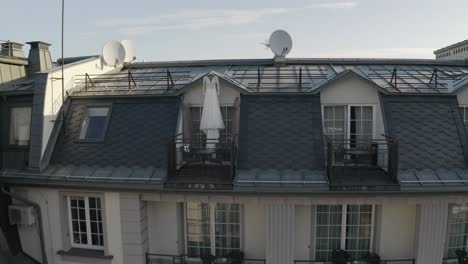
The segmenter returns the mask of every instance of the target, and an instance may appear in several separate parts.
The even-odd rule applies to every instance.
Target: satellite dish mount
[[[267,48],[268,48],[273,52],[275,56],[274,57],[275,61],[281,62],[285,62],[286,56],[291,51],[292,47],[292,39],[290,35],[286,31],[282,30],[276,30],[271,34],[269,39],[267,43],[265,44]]]

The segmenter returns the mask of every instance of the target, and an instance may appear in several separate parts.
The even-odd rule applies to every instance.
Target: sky
[[[289,32],[293,40],[293,47],[288,57],[295,58],[434,58],[433,50],[468,39],[468,0],[282,0],[237,0],[233,1],[209,0],[65,0],[65,57],[100,54],[103,46],[107,41],[129,39],[136,43],[138,61],[159,61],[238,58],[271,58],[272,54],[263,44],[274,30],[283,29]],[[1,2],[2,20],[0,40],[23,41],[41,40],[51,43],[52,56],[54,60],[60,57],[61,23],[61,0],[17,0]]]

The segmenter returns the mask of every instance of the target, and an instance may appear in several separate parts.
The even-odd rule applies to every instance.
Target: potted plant
[[[337,249],[332,252],[332,262],[335,264],[346,264],[350,259],[350,254],[346,251],[342,249]]]
[[[381,260],[380,256],[378,254],[374,253],[369,253],[371,254],[368,254],[367,258],[367,262],[370,264],[380,264]]]

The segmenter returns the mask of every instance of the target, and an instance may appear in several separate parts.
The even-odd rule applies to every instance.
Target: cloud
[[[124,18],[110,19],[103,21],[99,21],[97,25],[108,27],[114,27],[120,32],[126,34],[138,35],[156,31],[181,29],[198,30],[208,28],[238,25],[246,25],[255,23],[265,18],[281,14],[292,13],[299,8],[258,8],[256,9],[198,9],[175,12],[155,17],[131,18]],[[347,1],[321,1],[305,7],[311,9],[335,9],[352,8],[356,6],[357,2]]]
[[[311,8],[330,9],[338,9],[353,8],[357,6],[357,2],[351,1],[345,1],[333,2],[329,1],[331,2],[317,3],[313,4],[308,7]]]
[[[183,11],[157,17],[145,18],[134,18],[112,19],[98,23],[102,26],[119,27],[119,31],[126,34],[142,34],[154,31],[180,29],[188,29],[197,30],[207,28],[235,25],[251,24],[265,17],[274,15],[287,13],[289,9],[283,8],[266,8],[262,9],[243,10],[221,9],[198,10],[188,11]]]

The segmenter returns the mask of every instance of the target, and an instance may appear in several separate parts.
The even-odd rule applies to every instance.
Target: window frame
[[[71,248],[91,249],[96,250],[105,250],[107,243],[106,235],[106,231],[105,224],[106,226],[105,215],[104,196],[99,194],[85,193],[68,193],[65,195],[66,201],[66,207],[68,220],[68,224],[69,240]],[[71,197],[77,197],[84,198],[85,204],[86,229],[86,233],[88,244],[78,244],[74,242],[73,237],[73,224],[71,212]],[[103,227],[101,231],[103,238],[103,245],[93,245],[92,243],[90,211],[89,204],[89,198],[99,198],[101,206],[101,222]]]
[[[314,218],[314,229],[315,234],[313,238],[314,240],[312,244],[314,245],[313,252],[313,257],[317,262],[317,252],[318,238],[317,234],[318,218],[318,206],[323,205],[334,206],[338,205],[341,206],[341,228],[340,245],[340,249],[343,249],[350,253],[352,251],[346,250],[346,240],[350,237],[347,237],[347,228],[348,206],[352,206],[355,205],[359,206],[364,205],[371,205],[371,230],[369,240],[369,252],[373,252],[374,248],[375,231],[376,217],[376,204],[316,204],[314,210],[315,215]],[[324,261],[326,262],[330,260]]]
[[[462,120],[465,126],[465,128],[468,132],[468,112],[467,114],[468,109],[468,105],[466,104],[461,104],[460,106],[459,104],[459,109],[460,109],[462,113],[461,112],[462,116]]]
[[[203,203],[209,205],[210,222],[210,254],[216,256],[216,228],[215,209],[217,204],[237,204],[239,207],[239,250],[243,251],[243,208],[242,204],[238,203],[209,202],[193,201],[193,203],[197,203],[201,204]],[[192,201],[187,201],[189,202],[184,202],[183,208],[184,212],[184,217],[183,215],[184,223],[184,252],[188,259],[193,261],[197,261],[201,258],[197,257],[190,257],[188,253],[188,237],[187,214],[187,203]]]
[[[449,256],[449,250],[452,248],[456,248],[454,247],[450,247],[450,240],[451,236],[460,236],[460,233],[459,233],[452,235],[451,232],[451,224],[452,216],[451,218],[453,208],[456,206],[461,207],[468,207],[468,203],[457,204],[455,203],[453,204],[449,204],[448,208],[447,217],[447,224],[446,239],[444,256],[447,258],[456,258],[456,256]],[[467,240],[465,250],[468,250],[468,242]],[[468,208],[467,210],[463,210],[466,212],[468,211]],[[468,230],[465,232],[468,233]]]
[[[84,108],[81,113],[81,119],[79,127],[79,130],[77,134],[77,138],[76,142],[81,143],[100,143],[105,142],[106,139],[111,118],[113,105],[110,103],[107,103],[103,104],[88,104],[84,106]],[[85,121],[88,116],[88,109],[90,109],[91,108],[108,108],[108,115],[107,113],[105,124],[104,123],[102,138],[96,139],[92,139],[80,138],[82,128]]]
[[[230,134],[231,139],[234,135],[232,129],[234,125],[234,115],[236,106],[232,104],[224,104],[219,106],[222,114],[225,113],[226,117],[226,121],[222,115],[225,128],[223,129],[225,130],[224,134],[220,132],[220,139],[226,138],[227,139],[230,137],[226,136]],[[190,124],[191,126],[191,134],[190,136],[192,140],[197,140],[197,144],[198,142],[202,142],[206,139],[203,135],[205,134],[201,131],[197,134],[199,134],[197,138],[192,138],[195,133],[194,129],[193,128],[193,123],[194,121],[193,116],[191,116]],[[199,119],[196,120],[201,123],[201,117],[202,113],[203,105],[191,105],[189,106],[190,110],[190,115],[192,115],[192,108],[198,108],[199,110]],[[231,132],[227,133],[227,123],[230,119],[231,125]],[[232,114],[231,119],[228,118],[228,108],[232,108]]]
[[[7,133],[5,134],[9,135],[5,139],[7,143],[6,146],[10,149],[27,149],[30,147],[31,143],[31,138],[32,118],[32,113],[33,109],[32,105],[22,103],[24,104],[12,104],[8,106],[8,115],[6,119],[7,121]],[[31,114],[29,124],[30,133],[28,145],[25,145],[11,144],[10,140],[11,136],[12,114],[14,108],[30,108],[31,110]]]
[[[322,114],[322,129],[325,130],[325,118],[324,120],[325,107],[329,107],[344,106],[345,108],[345,114],[344,112],[345,120],[345,126],[344,124],[345,132],[345,140],[347,141],[351,141],[351,132],[350,134],[351,126],[351,107],[371,107],[372,109],[372,138],[373,140],[376,136],[376,125],[377,117],[376,119],[377,112],[376,114],[377,105],[375,104],[358,104],[338,103],[330,103],[326,104],[322,104],[321,106]]]

